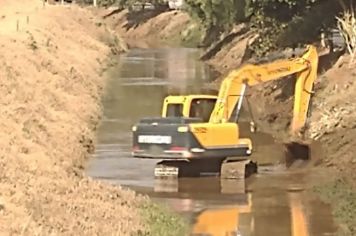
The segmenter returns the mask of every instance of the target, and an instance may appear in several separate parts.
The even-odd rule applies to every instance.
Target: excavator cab
[[[164,100],[162,110],[162,117],[178,117],[195,118],[200,119],[204,122],[208,122],[212,111],[214,108],[217,98],[217,96],[209,95],[188,95],[186,96],[167,96]]]
[[[167,96],[163,102],[161,117],[145,118],[141,119],[137,125],[133,126],[133,145],[132,156],[140,158],[150,158],[174,160],[186,160],[212,158],[224,160],[227,156],[238,156],[245,160],[247,156],[251,154],[252,145],[248,139],[243,139],[239,138],[239,131],[238,124],[234,122],[222,124],[213,124],[209,123],[213,111],[216,105],[218,97],[213,95],[206,95],[201,94],[197,95]]]

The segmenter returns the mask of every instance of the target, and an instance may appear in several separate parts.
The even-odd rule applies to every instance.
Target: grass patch
[[[194,23],[191,23],[187,28],[186,30],[181,33],[181,35],[182,45],[186,47],[197,47],[202,41],[202,37],[204,33],[203,27],[198,24]]]
[[[168,38],[164,39],[162,43],[166,45],[174,47],[178,46],[190,48],[195,48],[199,46],[201,44],[204,32],[203,28],[198,24],[194,23],[190,23],[184,31],[180,32],[176,32],[168,37]]]
[[[188,221],[181,216],[176,213],[172,212],[166,205],[157,204],[149,201],[145,201],[141,206],[140,211],[142,216],[145,223],[148,227],[146,232],[139,232],[138,236],[183,236],[189,235],[189,225]]]
[[[345,181],[341,179],[337,179],[329,183],[319,186],[314,187],[313,190],[320,195],[321,199],[327,203],[331,204],[333,210],[333,214],[339,227],[338,231],[338,235],[346,236],[347,235],[356,235],[356,191]]]

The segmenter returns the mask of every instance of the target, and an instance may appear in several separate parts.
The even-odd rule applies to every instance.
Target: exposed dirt
[[[356,187],[356,177],[355,173],[356,163],[355,155],[356,151],[356,115],[354,111],[356,106],[356,99],[354,95],[356,91],[356,69],[355,65],[349,65],[348,61],[350,60],[349,56],[342,56],[334,67],[329,70],[321,77],[317,86],[316,95],[314,99],[313,110],[310,126],[308,133],[310,137],[321,142],[325,153],[325,157],[324,164],[335,168],[341,176],[346,177],[353,186]]]
[[[133,192],[93,181],[83,176],[83,163],[93,147],[93,136],[100,112],[99,102],[104,83],[101,70],[110,51],[104,27],[96,25],[96,20],[89,11],[76,7],[47,6],[43,8],[42,1],[28,0],[16,1],[0,0],[0,62],[2,66],[0,73],[1,82],[0,91],[1,128],[0,157],[0,231],[7,235],[59,235],[112,235],[128,235],[144,229],[136,207],[145,200],[136,196]]]

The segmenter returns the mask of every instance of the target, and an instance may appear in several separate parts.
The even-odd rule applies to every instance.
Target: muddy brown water
[[[200,51],[195,49],[179,48],[163,48],[161,49],[133,49],[129,52],[120,56],[118,66],[111,71],[111,79],[105,96],[103,100],[104,108],[104,117],[98,131],[98,139],[95,153],[88,163],[87,174],[94,178],[128,187],[140,193],[148,194],[154,201],[164,202],[189,219],[192,225],[192,235],[209,235],[213,236],[242,235],[273,235],[278,236],[291,235],[295,236],[314,235],[335,235],[335,225],[332,219],[329,206],[324,204],[309,192],[304,191],[308,181],[308,174],[300,171],[290,172],[279,166],[263,167],[258,174],[251,177],[244,181],[224,180],[214,177],[188,178],[165,180],[154,180],[153,175],[154,166],[159,160],[141,159],[135,159],[131,157],[131,128],[133,124],[143,117],[160,115],[161,107],[163,98],[169,94],[197,93],[202,92],[202,86],[214,78],[214,74],[209,67],[199,61]],[[270,139],[265,137],[265,144],[269,145]],[[267,154],[265,159],[272,159]]]

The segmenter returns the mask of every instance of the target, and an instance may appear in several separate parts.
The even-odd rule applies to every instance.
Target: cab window
[[[210,118],[210,116],[214,107],[216,99],[193,99],[191,103],[190,115],[189,116],[191,117],[200,118],[204,121],[202,122],[208,122]]]

